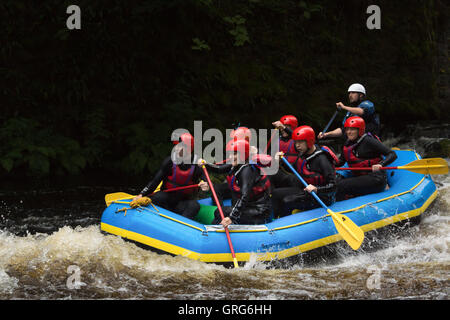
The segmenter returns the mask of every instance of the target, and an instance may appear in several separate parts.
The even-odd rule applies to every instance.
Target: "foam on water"
[[[420,224],[404,230],[398,234],[394,233],[388,235],[380,248],[355,252],[344,245],[338,249],[339,260],[309,265],[299,263],[286,267],[269,267],[252,256],[251,260],[239,269],[227,269],[223,266],[198,262],[184,257],[159,254],[141,248],[116,236],[102,234],[97,223],[86,227],[75,227],[65,226],[50,234],[40,233],[18,236],[6,230],[0,231],[0,299],[81,299],[85,298],[140,299],[320,299],[359,298],[363,299],[384,298],[403,298],[448,299],[450,283],[450,261],[449,257],[450,229],[450,176],[435,178],[438,185],[439,193],[434,205],[426,211]],[[69,288],[70,266],[75,266],[80,269],[79,289]],[[2,204],[2,214],[7,214]],[[376,275],[377,282],[370,280]]]

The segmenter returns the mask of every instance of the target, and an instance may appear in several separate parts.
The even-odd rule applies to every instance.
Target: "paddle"
[[[214,199],[219,210],[220,215],[222,220],[224,219],[224,216],[222,208],[218,199],[212,183],[206,168],[204,164],[202,164],[202,168],[213,195]],[[231,240],[229,232],[228,227],[225,228],[226,235],[233,259],[234,267],[237,268],[239,267],[232,243]]]
[[[417,173],[422,174],[447,174],[449,170],[448,165],[445,159],[441,158],[429,158],[425,159],[421,159],[413,161],[408,164],[403,166],[389,167],[381,167],[380,170],[392,170],[399,169],[406,170]],[[365,167],[363,168],[336,168],[336,170],[348,170],[359,171],[372,170],[372,167]]]
[[[117,192],[115,193],[106,194],[105,196],[105,200],[106,206],[109,206],[112,202],[120,200],[131,199],[135,197],[135,195],[131,195],[123,192]]]
[[[322,132],[323,134],[326,133],[332,123],[339,112],[338,110],[337,110],[332,117]]]
[[[118,193],[113,193],[105,195],[105,201],[107,206],[109,206],[112,202],[120,200],[131,199],[137,196],[121,192],[116,192]],[[198,184],[191,184],[193,185],[182,186],[164,190],[161,191],[165,192],[179,191],[182,190],[197,187],[200,185]],[[150,195],[152,195],[155,193],[160,191],[160,188],[162,184],[162,182],[161,182],[157,189]]]
[[[338,213],[334,212],[326,206],[323,202],[317,195],[314,191],[310,193],[313,195],[313,196],[319,203],[331,216],[336,228],[338,232],[343,238],[350,246],[353,250],[357,250],[363,242],[364,238],[364,232],[348,217]],[[303,184],[306,188],[307,183],[285,158],[282,156],[281,158],[290,169],[297,177]]]
[[[271,136],[267,144],[263,153],[266,154],[267,154],[267,151],[270,145],[272,140],[275,136],[276,135],[278,134],[278,129],[275,129],[275,130]]]

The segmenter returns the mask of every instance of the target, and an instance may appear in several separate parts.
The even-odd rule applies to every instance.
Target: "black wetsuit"
[[[366,171],[368,173],[361,175],[360,171],[353,172],[349,178],[343,178],[338,174],[337,192],[336,197],[338,202],[352,196],[357,196],[380,192],[386,188],[387,180],[386,172],[383,170],[376,171],[378,172]],[[360,159],[370,159],[381,158],[382,154],[385,158],[378,163],[383,166],[383,167],[393,162],[397,157],[396,153],[384,145],[376,138],[367,134],[362,140],[358,143],[358,140],[352,141],[347,140],[339,159],[339,166],[344,165],[346,161],[344,149],[345,147],[349,147],[357,143],[358,144],[353,150],[356,156]]]
[[[197,214],[200,208],[200,206],[195,197],[196,192],[187,193],[180,191],[176,191],[172,192],[158,192],[151,196],[150,197],[155,204],[161,207],[182,215],[188,218],[193,219]],[[160,168],[156,173],[152,180],[144,187],[140,193],[144,196],[146,196],[154,192],[154,191],[162,180],[163,184],[161,190],[164,190],[168,178],[172,173],[174,164],[170,156],[165,158]],[[198,165],[194,165],[195,166],[192,178],[187,184],[197,184],[203,177],[203,171]],[[184,163],[178,166],[182,170],[188,170],[192,165]],[[199,189],[191,189],[193,191]]]
[[[212,172],[222,174],[227,173],[229,177],[234,177],[236,185],[241,189],[239,193],[229,188],[231,196],[232,203],[231,207],[226,206],[222,208],[225,217],[229,217],[234,224],[261,224],[265,223],[271,212],[271,204],[268,188],[263,192],[255,193],[254,187],[260,183],[262,178],[260,171],[255,165],[245,164],[238,165],[234,167],[230,164],[215,165],[213,164],[207,164],[208,169]],[[215,218],[212,224],[218,224],[222,221],[218,208],[215,212]],[[221,195],[228,193],[222,190]],[[222,189],[225,185],[221,184]]]
[[[293,187],[279,188],[272,190],[272,202],[275,215],[279,215],[281,217],[291,214],[292,210],[297,209],[304,210],[308,210],[321,206],[308,191],[304,191],[305,185],[295,176],[297,186]],[[310,170],[321,174],[324,180],[321,185],[315,185],[317,188],[317,194],[325,204],[330,205],[335,202],[336,184],[335,171],[332,163],[327,155],[323,152],[322,152],[307,162]],[[306,159],[311,155],[300,155],[298,159]],[[319,148],[316,144],[316,152]]]

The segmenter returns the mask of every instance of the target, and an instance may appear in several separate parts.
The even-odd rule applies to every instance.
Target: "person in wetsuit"
[[[338,179],[337,189],[337,193],[336,197],[338,201],[351,197],[380,192],[386,188],[387,182],[387,173],[379,168],[389,165],[397,158],[396,153],[381,143],[377,136],[365,132],[365,121],[360,117],[355,116],[347,119],[344,125],[345,131],[347,136],[347,140],[343,146],[342,152],[339,158],[338,166],[342,166],[347,162],[349,167],[354,168],[371,168],[371,170],[363,171],[351,171],[351,177]]]
[[[298,121],[296,117],[292,115],[283,115],[280,120],[272,123],[273,126],[280,131],[279,144],[279,152],[283,152],[284,155],[290,164],[294,164],[298,156],[298,152],[294,145],[295,143],[292,137],[292,133],[298,126]],[[270,176],[271,183],[273,188],[278,188],[290,186],[294,183],[295,186],[296,180],[292,176],[289,169],[283,162],[279,168],[276,174]]]
[[[310,193],[313,191],[318,195],[325,204],[330,205],[335,202],[336,184],[334,164],[338,159],[331,149],[325,146],[321,147],[315,144],[315,132],[310,126],[301,126],[294,130],[292,134],[292,138],[295,142],[295,147],[299,154],[293,165],[294,168],[308,184],[306,188],[296,176],[297,186],[278,188],[274,189],[272,193],[272,202],[275,215],[282,217],[291,214],[293,209],[308,210],[321,206]],[[275,159],[279,158],[280,154],[275,155]]]
[[[191,157],[194,147],[194,137],[188,133],[182,133],[177,141],[173,141],[175,146],[171,155],[164,159],[161,166],[152,179],[133,200],[130,204],[131,207],[137,206],[138,199],[148,196],[154,204],[171,211],[192,219],[196,216],[200,208],[199,204],[195,198],[198,188],[192,188],[171,192],[162,192],[165,190],[177,187],[186,186],[194,184],[198,184],[202,190],[206,190],[207,183],[204,181],[199,182],[203,175],[202,169],[196,163],[195,155],[194,160],[190,163]],[[162,184],[161,191],[153,193],[162,180]],[[187,156],[183,153],[186,152]]]
[[[222,224],[225,228],[231,224],[250,224],[252,225],[265,223],[271,212],[270,189],[270,181],[267,176],[259,165],[249,163],[250,149],[250,144],[244,139],[240,140],[231,140],[227,143],[226,150],[229,155],[230,163],[218,165],[205,163],[203,159],[199,159],[199,164],[204,163],[207,169],[214,173],[222,174],[227,173],[227,179],[228,187],[231,192],[232,206],[223,206],[224,219],[221,218],[218,208],[214,213],[215,217],[213,224]]]
[[[231,140],[246,140],[249,144],[252,136],[251,131],[248,127],[240,126],[230,132],[230,136]],[[232,194],[227,182],[223,182],[225,183],[217,184],[214,186],[220,205],[223,206],[223,199],[228,199],[232,197]],[[258,148],[250,146],[250,156],[256,152]],[[222,164],[231,160],[227,157],[224,161],[217,163]]]
[[[347,119],[353,116],[359,116],[363,118],[366,124],[366,132],[369,132],[374,135],[379,135],[380,131],[380,123],[379,116],[376,112],[374,104],[366,98],[366,91],[363,85],[355,83],[348,88],[349,106],[345,106],[342,102],[335,103],[338,110],[343,110],[347,111],[340,127],[332,131],[325,133],[320,132],[318,135],[318,139],[333,138],[344,136],[344,125]]]

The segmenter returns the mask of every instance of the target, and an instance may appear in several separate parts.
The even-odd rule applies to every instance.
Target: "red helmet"
[[[293,131],[292,135],[292,139],[295,141],[302,140],[306,141],[308,149],[309,148],[310,148],[314,145],[315,141],[315,133],[313,129],[309,126],[304,125],[297,128]]]
[[[354,117],[350,117],[345,121],[344,128],[358,128],[359,130],[358,136],[359,134],[360,138],[365,132],[365,123],[364,119],[358,116],[352,116]]]
[[[248,141],[250,141],[251,137],[251,130],[246,127],[239,127],[230,132],[230,138],[232,138],[234,140],[240,140],[244,139]]]
[[[292,115],[286,115],[282,117],[281,116],[280,122],[284,125],[290,125],[292,129],[293,130],[297,128],[298,126],[298,121],[296,117]]]
[[[189,133],[182,133],[177,141],[173,141],[173,144],[176,145],[181,142],[182,143],[186,145],[188,147],[190,147],[190,151],[192,152],[194,148],[194,137]]]
[[[249,152],[250,146],[247,140],[242,139],[240,140],[231,140],[227,143],[226,148],[226,152],[238,152],[239,156],[239,160],[243,162],[247,161],[249,157]]]

